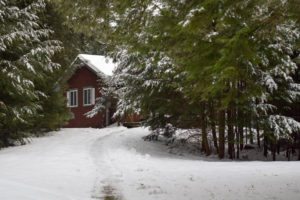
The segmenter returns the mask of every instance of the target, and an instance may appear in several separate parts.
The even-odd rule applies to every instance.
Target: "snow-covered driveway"
[[[34,139],[30,144],[24,146],[16,147],[0,150],[0,200],[65,200],[74,199],[83,200],[90,199],[96,174],[96,166],[93,158],[91,154],[91,148],[98,139],[110,134],[110,129],[96,130],[98,129],[65,129],[61,131],[44,137]]]
[[[166,153],[166,146],[158,143],[145,142],[140,138],[148,132],[144,128],[129,129],[118,127],[103,129],[65,129],[53,135],[35,139],[29,145],[5,149],[0,151],[0,200],[66,200],[70,199],[79,200],[104,199],[105,195],[114,195],[115,199],[132,200],[163,200],[236,199],[273,199],[300,200],[300,162],[231,162],[205,161],[195,157],[176,156]]]

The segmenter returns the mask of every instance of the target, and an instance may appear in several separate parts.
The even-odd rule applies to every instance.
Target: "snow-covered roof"
[[[98,74],[100,74],[102,73],[109,76],[113,75],[113,71],[114,71],[116,65],[111,58],[103,56],[98,55],[80,54],[76,57],[79,59],[85,64]]]

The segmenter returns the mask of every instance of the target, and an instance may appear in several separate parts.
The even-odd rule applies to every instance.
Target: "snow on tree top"
[[[97,73],[102,73],[109,76],[113,75],[113,72],[116,66],[116,63],[113,63],[113,61],[111,58],[103,56],[98,55],[80,54],[79,54],[77,58],[78,58],[91,68],[93,70]]]

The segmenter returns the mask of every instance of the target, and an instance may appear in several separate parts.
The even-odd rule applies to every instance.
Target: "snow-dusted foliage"
[[[116,71],[113,79],[114,83],[117,87],[116,94],[117,92],[119,101],[117,107],[117,112],[115,113],[115,117],[121,117],[129,113],[143,114],[149,116],[155,116],[160,115],[164,116],[168,109],[161,111],[159,108],[171,103],[175,99],[175,94],[182,97],[183,95],[182,91],[180,91],[180,82],[183,80],[184,74],[179,73],[174,66],[174,64],[170,57],[161,52],[152,52],[147,56],[136,53],[129,53],[125,50],[121,50],[117,57],[119,61],[119,65]],[[176,109],[170,107],[169,109]]]
[[[180,26],[181,25],[184,27],[188,26],[191,22],[191,18],[192,20],[196,14],[201,13],[204,9],[205,8],[201,6],[200,8],[195,8],[191,9],[187,15],[186,16],[184,20],[180,22]]]
[[[291,17],[290,8],[290,3],[286,1],[274,0],[269,2],[252,0],[248,1],[237,1],[229,6],[221,3],[204,5],[203,14],[199,18],[195,15],[189,20],[191,21],[209,16],[206,26],[200,26],[207,29],[207,25],[211,24],[207,31],[200,32],[205,42],[211,43],[209,50],[214,53],[219,55],[212,64],[208,62],[211,68],[216,70],[211,72],[213,77],[217,77],[214,84],[210,86],[210,91],[217,90],[220,94],[224,91],[229,91],[224,93],[223,101],[226,107],[237,107],[250,115],[254,114],[255,120],[259,119],[262,126],[268,129],[277,136],[289,135],[294,131],[298,131],[299,123],[286,116],[285,110],[293,103],[295,103],[300,94],[299,83],[296,83],[293,77],[298,67],[293,58],[295,51],[298,49],[297,44],[300,39],[299,21]],[[218,17],[208,15],[213,6],[218,7]],[[199,28],[194,23],[195,29],[196,32]],[[190,24],[185,30],[193,28]],[[208,50],[204,49],[203,54],[205,55]],[[218,48],[223,48],[220,52]],[[208,93],[209,98],[212,93]]]
[[[18,122],[29,123],[30,116],[34,116],[41,107],[39,104],[39,98],[45,98],[43,91],[38,91],[35,87],[34,82],[43,78],[45,72],[50,72],[54,69],[60,66],[50,60],[52,56],[61,49],[60,43],[56,41],[47,40],[52,31],[48,29],[44,29],[41,24],[38,14],[45,9],[45,2],[42,0],[37,0],[30,4],[24,7],[19,6],[15,1],[4,0],[0,0],[0,76],[0,129],[10,130],[9,124],[17,124]]]
[[[300,84],[295,82],[294,77],[297,67],[293,58],[299,54],[300,31],[299,26],[299,6],[296,1],[276,0],[265,1],[255,0],[229,0],[215,1],[209,0],[171,1],[167,0],[131,1],[126,2],[119,0],[103,3],[104,11],[95,12],[96,18],[101,18],[99,25],[104,32],[101,38],[112,46],[113,51],[120,62],[114,78],[118,86],[119,105],[117,115],[123,116],[127,111],[138,112],[144,114],[157,125],[153,128],[161,128],[171,121],[174,126],[192,128],[202,128],[204,142],[209,134],[205,134],[211,128],[215,147],[221,142],[220,158],[224,158],[226,137],[231,159],[233,157],[234,145],[240,144],[241,150],[247,134],[242,127],[249,126],[258,130],[258,141],[262,136],[289,137],[292,132],[298,131],[299,123],[291,118],[293,114],[288,111],[298,102]],[[93,12],[96,4],[87,2],[88,7],[87,11]],[[210,155],[209,146],[204,143],[206,154]],[[221,141],[217,141],[217,131],[219,131]],[[66,0],[69,6],[73,6],[71,2]],[[74,16],[74,12],[70,12],[69,16]],[[109,29],[113,21],[114,27]],[[236,128],[240,134],[235,134]]]
[[[268,123],[272,132],[277,137],[275,138],[288,137],[286,138],[290,137],[291,134],[295,132],[299,132],[300,130],[300,123],[295,120],[292,118],[279,115],[270,115],[268,118]]]
[[[94,117],[96,114],[108,108],[113,105],[110,105],[116,97],[117,96],[115,92],[116,92],[116,88],[113,81],[112,82],[112,77],[104,75],[98,80],[101,81],[100,96],[101,97],[96,98],[95,101],[95,105],[92,110],[86,113],[85,115],[90,118]]]
[[[257,96],[258,102],[257,107],[262,118],[266,118],[266,122],[270,129],[275,135],[277,137],[288,137],[291,133],[299,131],[300,123],[291,118],[274,113],[281,113],[277,110],[284,104],[286,105],[297,101],[300,95],[300,84],[294,81],[293,77],[298,67],[292,57],[296,48],[295,45],[300,38],[300,30],[298,25],[295,21],[287,20],[280,23],[278,23],[273,30],[264,29],[255,33],[253,39],[255,45],[260,44],[266,44],[266,47],[259,47],[257,54],[259,62],[251,65],[252,71],[256,79],[257,84],[262,87],[262,91],[261,96]],[[264,17],[261,16],[264,11],[260,10],[260,20],[265,20],[269,18],[269,13],[265,13]],[[285,6],[286,2],[282,1],[280,6]],[[273,102],[276,101],[280,101],[280,103]]]
[[[141,94],[137,93],[138,87],[136,86],[141,86],[143,83],[143,78],[140,74],[143,72],[141,58],[138,54],[130,54],[125,50],[121,49],[117,55],[117,60],[118,58],[119,63],[112,80],[116,86],[116,92],[118,96],[117,110],[113,117],[124,117],[128,113],[140,113],[140,102]]]
[[[285,1],[274,0],[272,3],[255,1],[238,1],[234,3],[228,3],[205,1],[201,2],[195,1],[188,6],[185,1],[180,1],[175,4],[168,1],[158,1],[154,0],[147,2],[143,13],[138,4],[131,4],[126,7],[125,12],[119,10],[111,3],[111,17],[116,19],[115,30],[121,31],[123,35],[116,46],[115,53],[120,65],[115,73],[113,80],[119,99],[117,112],[114,116],[122,116],[129,112],[145,112],[153,117],[171,113],[168,106],[175,106],[174,101],[183,98],[189,106],[191,101],[197,101],[218,98],[225,91],[229,91],[222,95],[220,101],[225,107],[236,106],[252,114],[273,130],[274,126],[274,120],[268,120],[270,116],[279,115],[278,103],[273,100],[289,103],[294,102],[299,95],[299,84],[295,83],[292,77],[298,67],[292,58],[295,49],[295,45],[300,38],[299,23],[287,16],[289,3]],[[123,31],[126,26],[130,26],[135,32],[129,36]],[[169,24],[163,21],[172,15],[172,20]],[[237,88],[236,84],[244,84],[243,89]],[[284,123],[290,121],[281,114]],[[282,15],[273,14],[280,11]],[[138,18],[134,20],[130,17],[135,16]],[[181,32],[176,36],[175,31]],[[283,129],[288,126],[280,125]],[[156,46],[158,50],[153,50]],[[211,14],[212,9],[215,13]]]
[[[296,63],[293,61],[291,57],[295,48],[296,41],[300,39],[300,32],[299,28],[294,21],[289,21],[285,23],[277,25],[275,30],[272,31],[272,35],[259,41],[266,43],[265,39],[268,41],[268,45],[259,55],[260,60],[261,58],[260,66],[255,66],[256,70],[255,74],[260,75],[261,79],[261,84],[264,85],[269,93],[276,93],[276,91],[280,90],[280,87],[285,87],[286,91],[284,95],[287,100],[291,101],[295,100],[295,94],[298,93],[299,95],[299,85],[293,81],[292,75],[295,74],[297,67]]]

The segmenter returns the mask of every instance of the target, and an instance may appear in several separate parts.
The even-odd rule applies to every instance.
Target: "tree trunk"
[[[234,111],[233,109],[234,124],[235,124],[234,129],[234,133],[236,138],[235,142],[237,151],[236,149],[236,158],[239,159],[240,157],[240,141],[239,126],[239,110],[241,109],[237,108]]]
[[[272,148],[272,157],[273,161],[276,161],[276,150],[273,150]]]
[[[216,127],[215,124],[210,125],[212,126],[211,129],[212,127],[212,131],[214,146],[215,147],[217,154],[219,150],[218,149],[218,141],[216,140],[218,140],[216,131]]]
[[[254,145],[252,144],[254,144],[253,137],[254,139],[252,128],[250,123],[249,125],[249,130],[250,144]]]
[[[231,109],[228,109],[227,112],[228,120],[227,118],[228,134],[228,151],[229,157],[230,159],[234,159],[234,153],[235,155],[234,148],[234,138],[233,121],[233,113]]]
[[[0,130],[1,131],[0,134],[0,140],[3,146],[2,147],[6,147],[9,146],[8,136],[9,136],[10,131],[8,130]],[[1,144],[0,147],[1,148]]]
[[[219,158],[222,159],[224,158],[225,152],[225,112],[226,111],[223,110],[219,111],[218,115],[219,124],[218,122],[219,126],[219,131],[218,129],[219,135]]]
[[[296,133],[296,140],[295,140],[297,144],[296,146],[298,150],[298,160],[300,160],[300,133]]]
[[[245,144],[248,144],[248,136],[249,138],[248,134],[248,130],[246,126],[245,127]],[[243,121],[246,122],[246,121],[247,120]],[[246,124],[245,122],[244,124]]]
[[[244,118],[243,112],[241,108],[240,109],[241,105],[238,104],[237,113],[237,119],[236,123],[238,128],[237,129],[237,149],[239,153],[239,150],[243,150],[244,143],[244,139],[243,130],[244,123],[243,123],[245,119]],[[237,84],[238,90],[238,99],[239,101],[242,92],[245,86],[245,83],[243,81],[239,81]]]
[[[256,128],[257,136],[256,134],[257,138],[257,142],[259,149],[261,147],[260,140],[260,135],[258,122],[256,122]]]
[[[277,144],[276,146],[277,142],[275,138],[272,138],[272,146],[271,144],[272,148],[271,147],[272,151],[272,155],[273,161],[276,161],[276,148]]]
[[[267,157],[268,153],[268,140],[266,135],[265,134],[267,133],[264,133],[264,156]]]
[[[239,130],[234,131],[236,132],[236,139],[237,143],[236,141],[237,155],[237,159],[241,158],[240,157],[240,135],[238,131]]]
[[[243,150],[244,144],[244,140],[243,125],[244,124],[243,121],[244,121],[243,118],[244,117],[242,112],[239,108],[238,113],[238,128],[239,142],[239,146],[240,150]]]
[[[214,146],[216,150],[217,154],[218,152],[218,146],[217,135],[216,130],[215,115],[214,107],[212,106],[214,106],[213,102],[211,102],[210,107],[210,115],[211,125],[213,140]]]
[[[204,112],[205,106],[205,104],[203,104],[203,110],[201,116],[201,122],[202,138],[202,149],[205,153],[208,157],[209,156],[211,152],[210,151],[208,140],[207,133],[207,121],[205,115],[205,110]]]

